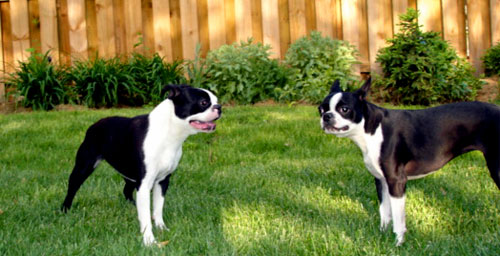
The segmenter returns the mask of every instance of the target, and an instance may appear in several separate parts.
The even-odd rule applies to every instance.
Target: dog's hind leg
[[[489,151],[484,153],[484,156],[491,176],[498,188],[500,189],[500,154],[499,150],[491,150]]]
[[[92,173],[100,162],[100,157],[87,140],[85,140],[80,147],[77,153],[75,165],[72,172],[69,178],[68,189],[67,194],[63,203],[61,209],[65,212],[70,209],[73,200],[78,190],[83,183]]]

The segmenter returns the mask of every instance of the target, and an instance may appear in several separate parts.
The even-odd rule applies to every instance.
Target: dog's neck
[[[173,103],[171,99],[166,99],[153,109],[149,115],[149,128],[150,132],[154,132],[155,136],[160,136],[163,138],[155,138],[161,140],[165,140],[175,144],[181,145],[186,140],[189,135],[194,133],[186,126],[185,121],[178,118],[175,114],[175,108]]]

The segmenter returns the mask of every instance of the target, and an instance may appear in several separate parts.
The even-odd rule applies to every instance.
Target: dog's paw
[[[380,230],[381,232],[385,232],[388,228],[391,221],[391,219],[387,219],[385,220],[381,220],[380,226]]]
[[[155,221],[155,227],[160,230],[167,231],[170,229],[163,223],[165,222],[161,222],[157,223]]]
[[[404,242],[404,233],[399,233],[401,234],[396,234],[396,245],[397,247],[401,246]]]
[[[156,241],[155,240],[154,236],[152,232],[145,232],[143,238],[143,242],[145,246],[150,246],[154,244],[155,244]]]

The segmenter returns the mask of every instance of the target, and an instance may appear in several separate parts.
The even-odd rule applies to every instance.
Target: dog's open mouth
[[[350,128],[348,126],[344,126],[339,128],[332,126],[326,126],[325,125],[324,130],[331,132],[335,132],[346,131]]]
[[[216,128],[216,124],[213,122],[216,120],[204,122],[197,120],[193,120],[188,123],[191,125],[191,126],[199,130],[206,131],[214,131]]]

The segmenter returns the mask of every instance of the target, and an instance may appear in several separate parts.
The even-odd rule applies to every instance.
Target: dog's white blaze
[[[361,150],[363,155],[363,159],[366,167],[370,172],[374,176],[379,179],[384,179],[384,175],[380,165],[380,155],[383,139],[382,127],[380,124],[376,129],[373,135],[365,133],[364,128],[364,119],[358,124],[357,124],[355,129],[349,137],[351,139],[356,143]]]
[[[403,194],[403,197],[399,198],[394,197],[390,196],[391,207],[393,219],[393,231],[396,235],[397,245],[401,245],[404,241],[404,233],[406,232],[405,217],[405,197]]]

